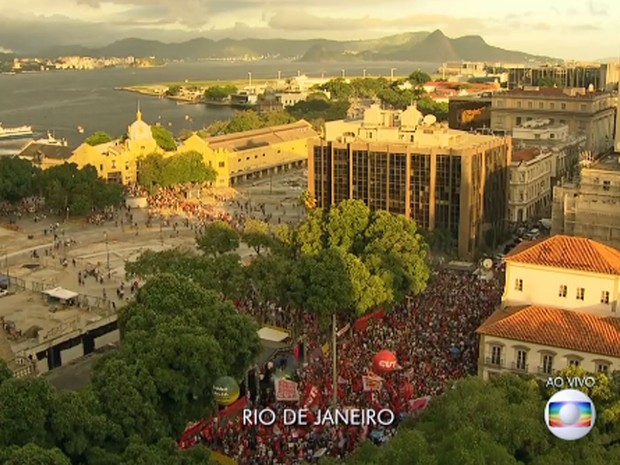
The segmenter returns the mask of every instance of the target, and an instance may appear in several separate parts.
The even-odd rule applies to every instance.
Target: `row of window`
[[[610,295],[609,291],[602,291],[601,294],[600,302],[604,304],[610,304]],[[578,287],[576,290],[576,299],[581,301],[585,300],[585,288]],[[562,298],[566,298],[568,294],[568,287],[565,285],[560,285],[559,290],[558,296]],[[515,279],[515,291],[523,291],[523,279]]]
[[[545,109],[554,110],[557,108],[563,110],[567,110],[567,103],[560,103],[556,106],[556,102],[547,102],[541,101],[536,104],[532,101],[527,101],[525,107],[529,109],[537,108],[538,109]],[[587,104],[579,104],[579,111],[587,111]],[[518,100],[516,103],[516,108],[524,108],[523,101]],[[497,107],[504,107],[504,100],[497,100]]]
[[[540,356],[540,365],[537,371],[543,374],[551,374],[556,370],[555,360],[556,356],[552,353],[544,352]],[[516,349],[514,361],[512,368],[521,371],[529,372],[528,366],[528,350],[524,349]],[[491,347],[491,355],[488,364],[499,368],[504,368],[503,351],[503,347],[495,345]],[[601,361],[595,361],[594,368],[595,372],[600,373],[608,373],[611,362]],[[582,359],[577,356],[568,356],[566,366],[581,366]]]

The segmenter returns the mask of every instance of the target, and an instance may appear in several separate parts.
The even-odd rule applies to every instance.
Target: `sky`
[[[620,2],[616,0],[521,0],[517,2],[502,0],[191,0],[28,0],[20,2],[13,0],[0,0],[0,50],[30,50],[47,45],[70,45],[99,46],[122,38],[136,37],[166,41],[181,41],[196,37],[225,38],[324,38],[342,40],[373,38],[410,31],[430,31],[441,29],[447,36],[480,35],[490,44],[504,48],[566,59],[590,60],[618,56],[620,49]]]

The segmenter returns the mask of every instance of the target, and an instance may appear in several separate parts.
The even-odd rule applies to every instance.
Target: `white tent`
[[[260,339],[262,340],[276,342],[281,342],[285,340],[290,337],[289,333],[281,329],[274,327],[265,326],[260,329],[257,333]]]
[[[65,289],[61,287],[58,287],[42,292],[50,297],[55,298],[61,300],[69,300],[74,298],[78,296],[79,294],[75,292]]]

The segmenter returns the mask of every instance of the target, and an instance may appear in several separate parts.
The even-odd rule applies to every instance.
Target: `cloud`
[[[604,16],[608,14],[608,6],[605,4],[601,4],[600,6],[592,0],[590,0],[588,5],[590,13],[594,16]]]
[[[364,17],[351,18],[320,16],[305,12],[286,10],[288,11],[279,11],[271,16],[268,21],[268,26],[274,29],[285,31],[297,31],[301,30],[312,31],[332,31],[344,28],[348,30],[357,30],[364,29],[371,30],[402,29],[411,30],[424,27],[437,28],[457,26],[461,27],[465,26],[469,29],[485,29],[485,24],[479,18],[459,18],[446,15],[417,15],[391,19],[366,16]]]
[[[591,24],[576,24],[570,26],[569,29],[576,31],[597,31],[602,29],[599,26]]]

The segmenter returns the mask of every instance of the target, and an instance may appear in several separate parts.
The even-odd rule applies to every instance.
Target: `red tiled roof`
[[[616,357],[620,357],[620,318],[595,316],[590,314],[567,310],[536,306],[510,307],[496,310],[477,330],[479,334],[577,351]]]
[[[540,153],[539,149],[531,147],[533,148],[527,148],[515,151],[512,156],[512,161],[518,161],[516,162],[525,161],[529,161],[533,159]]]
[[[587,238],[559,235],[555,235],[541,241],[528,244],[529,247],[518,248],[504,258],[507,262],[522,263],[605,274],[620,275],[620,251]]]

